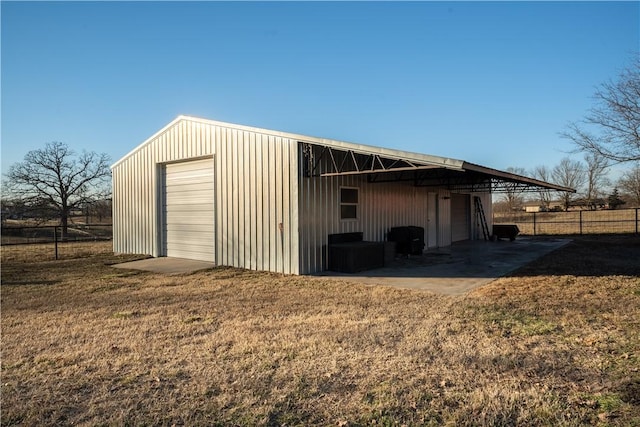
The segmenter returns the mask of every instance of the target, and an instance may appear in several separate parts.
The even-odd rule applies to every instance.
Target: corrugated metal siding
[[[156,255],[156,242],[154,234],[155,217],[158,213],[152,203],[148,203],[149,196],[155,201],[155,188],[150,188],[155,181],[155,177],[148,177],[145,173],[146,167],[137,158],[133,158],[129,161],[122,163],[112,171],[113,187],[113,237],[114,251],[120,253],[138,253]],[[131,175],[145,176],[145,179],[129,179]],[[141,149],[140,156],[146,155]]]
[[[216,142],[217,160],[216,165],[217,179],[221,183],[217,187],[216,203],[218,207],[218,231],[217,246],[218,264],[244,268],[298,274],[298,261],[297,256],[298,236],[297,205],[290,195],[296,193],[297,181],[293,179],[290,170],[297,171],[297,157],[290,152],[297,152],[297,142],[281,137],[221,127],[217,132]]]
[[[161,164],[213,156],[215,160],[216,206],[216,264],[294,274],[298,273],[298,222],[296,197],[298,183],[296,175],[290,172],[298,170],[297,142],[284,137],[220,126],[185,118],[178,118],[112,167],[113,177],[114,251],[121,253],[138,253],[159,256],[163,255],[161,237],[162,217],[159,203],[161,192]]]
[[[427,214],[428,193],[438,191],[439,246],[449,246],[450,239],[448,191],[414,186],[410,183],[368,183],[366,177],[352,175],[344,176],[307,178],[300,174],[298,187],[299,195],[300,230],[300,273],[306,274],[318,272],[326,269],[326,247],[329,233],[363,232],[363,239],[371,241],[384,241],[389,227],[412,225],[424,227],[426,233],[428,229]],[[341,187],[355,187],[359,188],[358,218],[354,220],[340,220],[339,192]]]

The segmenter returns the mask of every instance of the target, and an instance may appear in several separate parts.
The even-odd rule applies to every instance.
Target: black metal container
[[[425,246],[424,239],[424,228],[416,226],[405,226],[403,227],[394,227],[389,230],[388,239],[390,241],[396,242],[396,249],[397,253],[405,255],[418,255],[422,254]]]

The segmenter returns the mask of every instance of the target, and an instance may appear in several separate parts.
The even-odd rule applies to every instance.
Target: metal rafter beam
[[[349,171],[333,173],[324,173],[319,176],[326,177],[348,175],[364,175],[377,174],[381,173],[381,170],[359,170],[355,171]],[[392,171],[406,171],[427,170],[431,170],[437,168],[436,166],[416,166],[412,167],[396,168]],[[383,173],[388,170],[383,170]],[[376,182],[375,180],[370,182]],[[397,179],[393,181],[398,181]]]
[[[369,154],[357,152],[353,150],[338,149],[328,146],[324,146],[302,143],[302,151],[306,177],[319,176],[323,177],[347,175],[365,175],[379,173],[387,173],[391,171],[415,171],[440,168],[440,166],[422,164],[405,159],[384,157],[378,154],[373,153]]]

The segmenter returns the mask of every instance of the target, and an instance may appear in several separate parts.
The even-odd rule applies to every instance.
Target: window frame
[[[340,186],[339,189],[338,199],[339,209],[339,215],[340,221],[358,221],[359,217],[360,210],[359,209],[360,200],[359,187],[344,186]],[[342,202],[342,189],[349,190],[355,190],[356,198],[356,202]],[[344,206],[351,206],[355,207],[355,217],[350,217],[344,218],[343,216],[342,207]]]

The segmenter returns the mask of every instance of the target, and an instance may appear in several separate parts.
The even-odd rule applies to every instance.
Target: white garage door
[[[164,254],[167,256],[215,262],[214,203],[214,159],[207,159],[166,165],[164,176],[164,196],[163,200],[164,226]]]
[[[452,238],[452,242],[470,239],[470,199],[469,195],[461,194],[451,194],[451,216]]]

